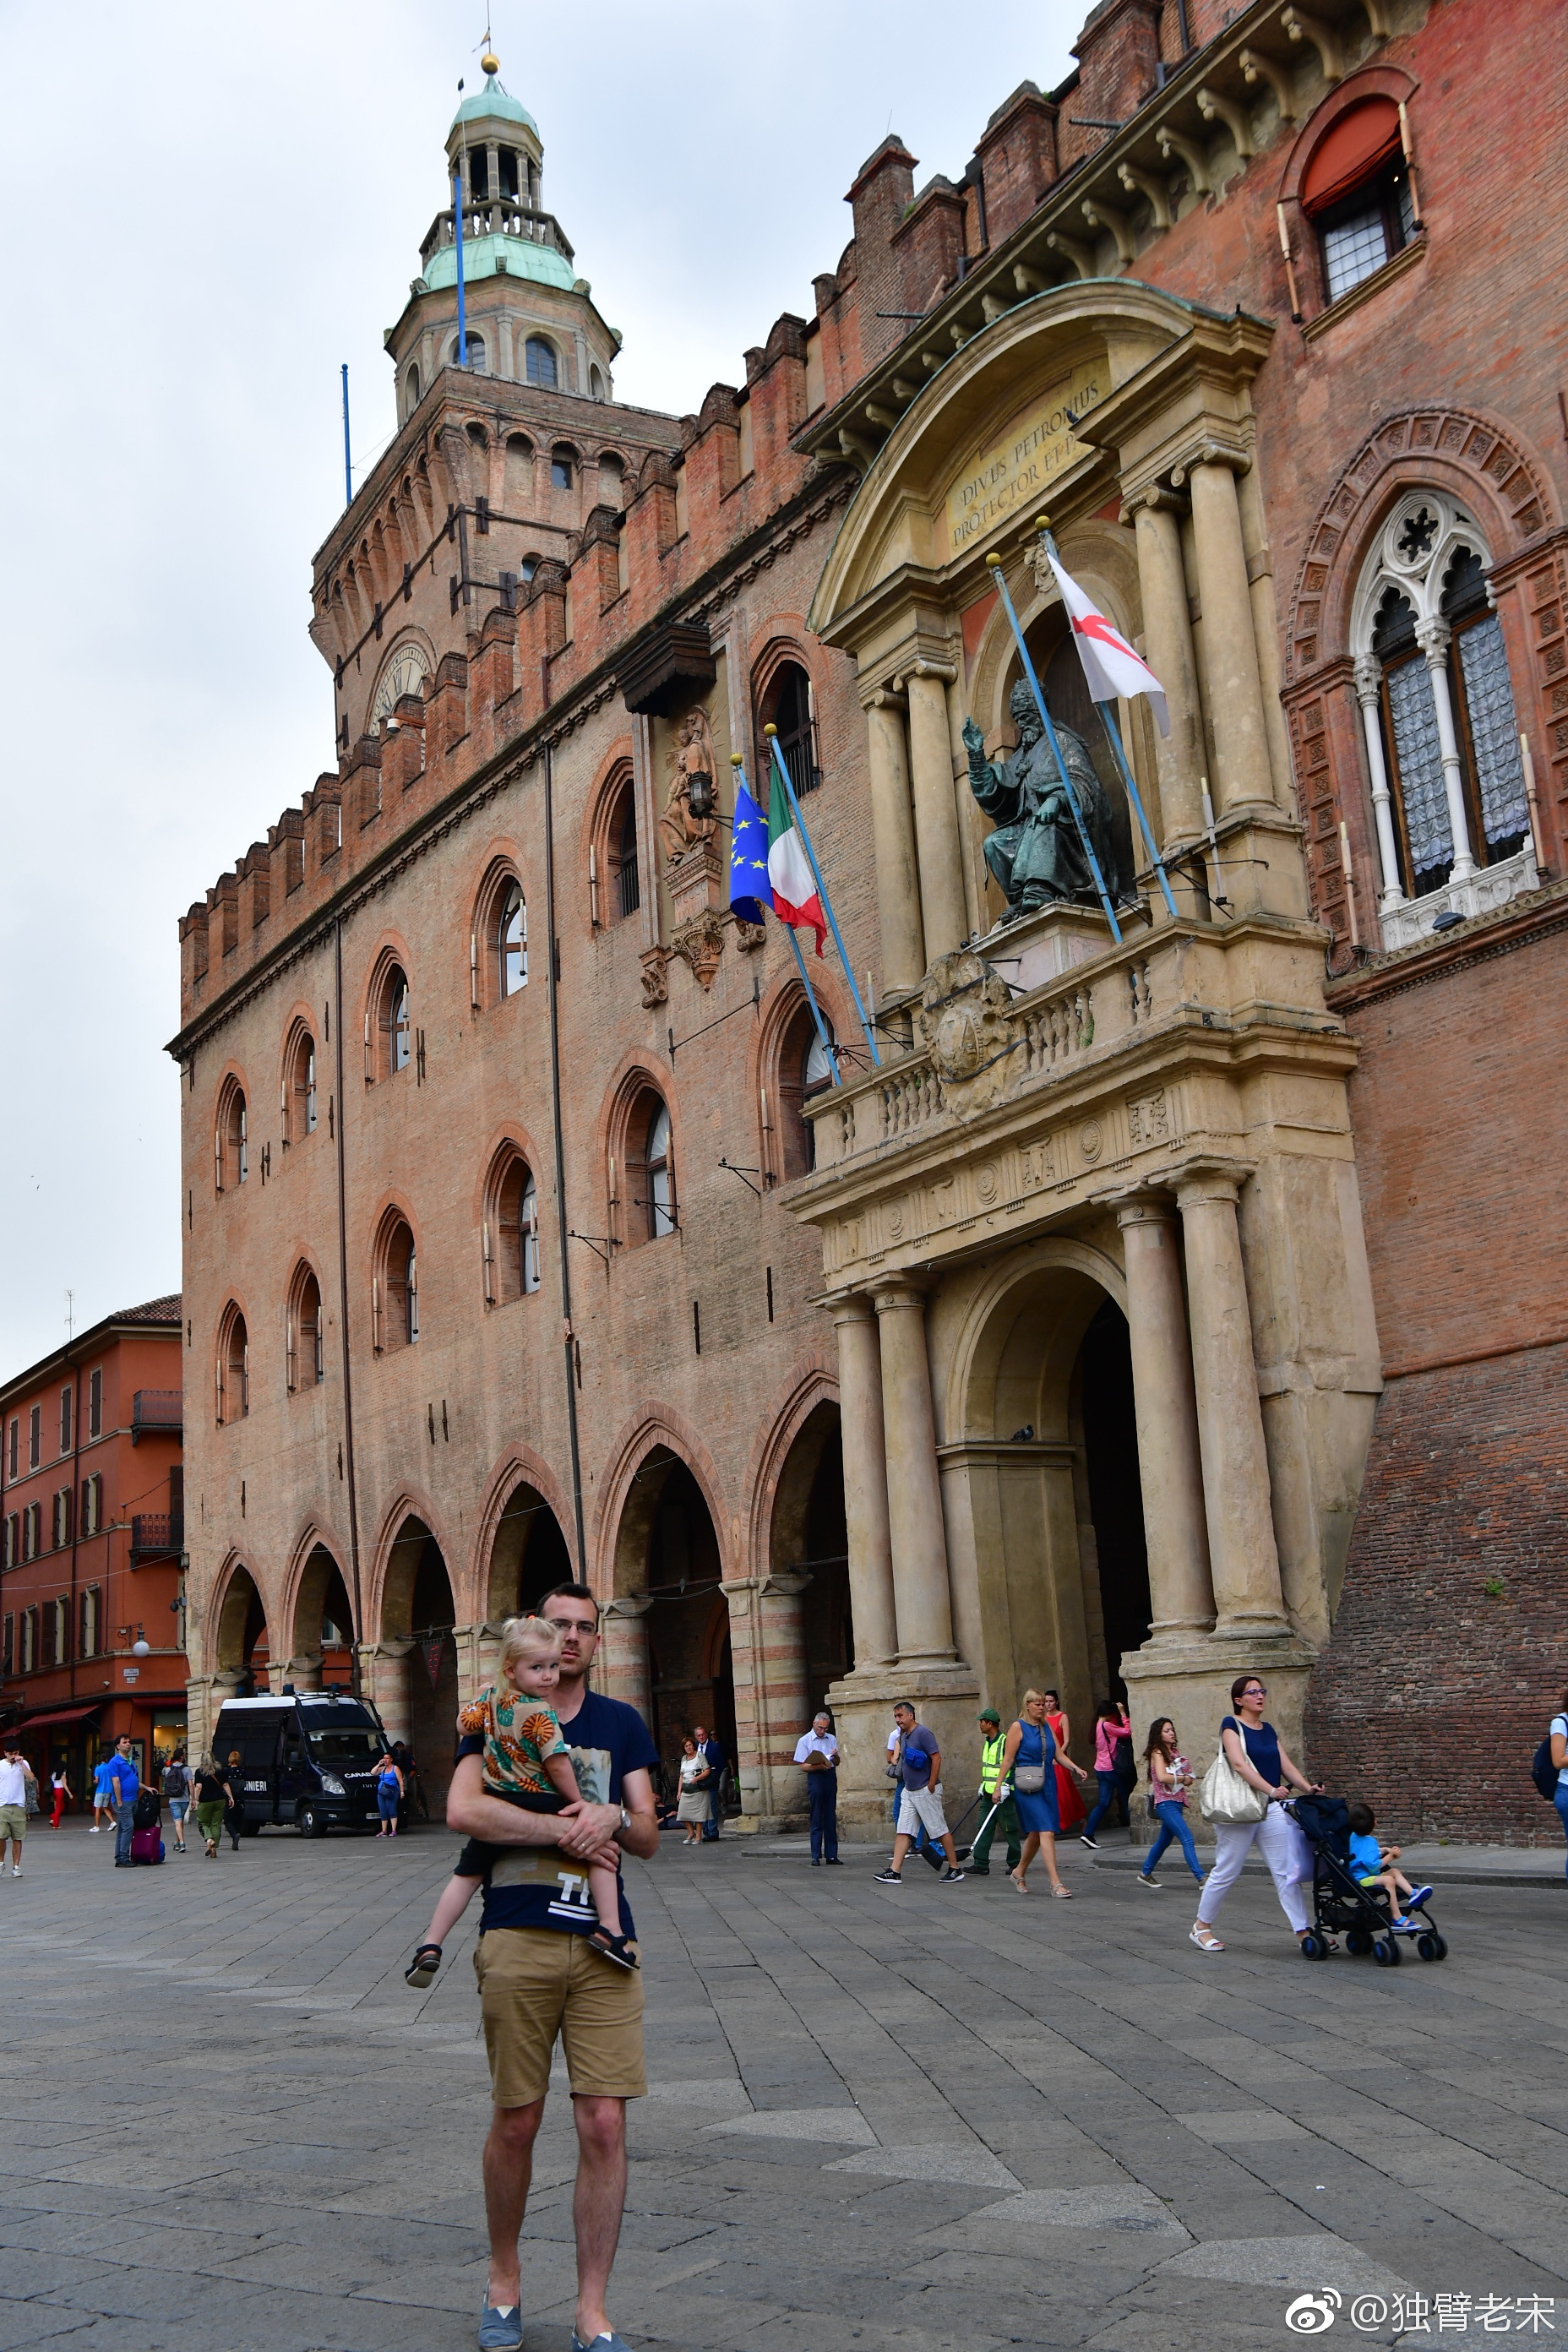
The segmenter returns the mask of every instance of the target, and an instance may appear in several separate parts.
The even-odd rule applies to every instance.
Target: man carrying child
[[[466,1729],[447,1801],[448,1826],[479,1843],[484,1906],[476,1960],[494,2105],[483,2165],[490,2252],[489,2279],[478,2336],[486,2352],[506,2352],[524,2341],[518,2242],[557,2036],[566,2058],[580,2154],[574,2207],[578,2286],[574,2352],[626,2352],[605,2313],[605,2296],[621,2222],[626,2179],[625,2100],[644,2095],[643,1979],[637,1968],[605,1964],[607,1942],[591,1896],[590,1874],[616,1873],[620,1937],[629,1948],[635,1932],[617,1872],[622,1852],[650,1859],[659,1844],[651,1775],[658,1751],[637,1710],[588,1689],[587,1677],[598,1640],[598,1608],[587,1586],[569,1583],[543,1596],[536,1609],[560,1638],[557,1677],[548,1697],[582,1794],[557,1811],[535,1811],[486,1788],[487,1735]],[[522,1761],[536,1770],[546,1760],[530,1754]]]

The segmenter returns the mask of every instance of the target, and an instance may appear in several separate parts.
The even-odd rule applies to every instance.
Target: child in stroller
[[[1418,1889],[1394,1866],[1402,1850],[1397,1846],[1384,1847],[1373,1834],[1376,1816],[1365,1802],[1355,1802],[1348,1807],[1349,1855],[1352,1868],[1363,1888],[1382,1888],[1392,1907],[1396,1897],[1404,1900],[1404,1915],[1393,1916],[1392,1925],[1402,1931],[1414,1931],[1417,1923],[1408,1915],[1424,1906],[1434,1890],[1427,1885]]]
[[[1302,1956],[1313,1959],[1325,1958],[1336,1948],[1335,1933],[1343,1933],[1346,1950],[1356,1958],[1370,1952],[1380,1966],[1398,1965],[1401,1956],[1398,1935],[1412,1936],[1420,1959],[1437,1962],[1446,1957],[1447,1946],[1426,1906],[1431,1889],[1412,1890],[1408,1910],[1394,1916],[1381,1870],[1366,1884],[1351,1853],[1351,1807],[1342,1800],[1301,1793],[1288,1805],[1312,1849],[1314,1919],[1310,1930],[1299,1941]]]

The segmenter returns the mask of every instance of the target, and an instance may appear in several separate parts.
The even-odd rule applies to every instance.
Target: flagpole
[[[463,245],[464,241],[464,206],[466,189],[466,121],[460,129],[460,154],[457,182],[457,203],[455,210],[456,247],[456,284],[458,312],[458,365],[465,369],[467,365],[467,350]],[[464,84],[459,79],[458,88],[460,94]]]
[[[785,925],[818,1038],[827,1058],[835,1087],[843,1084],[837,1048],[821,1013],[793,925]],[[740,786],[749,792],[744,774],[742,754],[731,754],[731,764]]]
[[[1096,704],[1138,819],[1171,919],[1177,919],[1177,910],[1160,851],[1153,835],[1120,736],[1120,730],[1105,700]],[[1041,517],[1037,526],[1051,558],[1059,561],[1058,551],[1047,521]]]
[[[1000,555],[994,551],[985,558],[1007,615],[1026,674],[1044,725],[1114,941],[1121,945],[1122,935],[1074,786],[1071,782],[1050,716],[1006,585]]]
[[[868,1021],[814,849],[794,787],[778,745],[776,726],[770,723],[763,730],[771,746],[773,760],[799,833],[829,928],[830,928],[859,1021],[866,1038],[873,1066],[882,1066],[872,1024]]]

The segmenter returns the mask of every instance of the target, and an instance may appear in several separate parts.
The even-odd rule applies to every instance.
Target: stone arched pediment
[[[1082,416],[1189,332],[1196,318],[1215,315],[1143,284],[1121,278],[1080,281],[1050,289],[1012,308],[952,354],[919,387],[869,466],[841,524],[813,603],[808,625],[833,639],[842,620],[902,566],[945,574],[954,566],[975,566],[1012,516],[1060,495],[1070,506],[1109,469],[1106,455],[1078,437],[1065,411]],[[910,377],[924,373],[917,338],[910,338]]]

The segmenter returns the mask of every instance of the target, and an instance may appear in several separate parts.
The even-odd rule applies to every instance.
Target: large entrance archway
[[[770,1529],[769,1561],[773,1575],[797,1573],[807,1579],[800,1597],[805,1693],[804,1721],[826,1705],[828,1687],[854,1668],[855,1657],[845,1508],[842,1443],[838,1405],[825,1399],[812,1409],[792,1444],[778,1482]]]
[[[219,1675],[233,1675],[235,1696],[250,1696],[267,1688],[270,1654],[266,1609],[258,1588],[249,1570],[237,1561],[231,1570],[218,1612],[216,1628],[216,1666]]]
[[[668,1448],[658,1444],[646,1457],[633,1480],[617,1534],[615,1562],[615,1601],[634,1603],[635,1613],[613,1612],[624,1622],[639,1626],[646,1643],[649,1721],[669,1786],[674,1786],[684,1735],[700,1724],[719,1739],[733,1767],[737,1755],[734,1681],[728,1601],[721,1587],[721,1562],[718,1538],[701,1487],[687,1465]]]
[[[1006,1713],[1029,1685],[1057,1687],[1073,1722],[1075,1751],[1083,1761],[1094,1702],[1120,1685],[1121,1662],[1150,1633],[1150,1601],[1129,1343],[1120,1267],[1086,1244],[1059,1241],[993,1273],[972,1303],[969,1333],[958,1365],[957,1430],[943,1449],[944,1497],[959,1548],[987,1565],[984,1579],[955,1594],[961,1648],[980,1665],[984,1693]]]
[[[343,1575],[336,1559],[326,1545],[318,1541],[312,1546],[302,1570],[295,1601],[288,1664],[289,1678],[297,1689],[348,1685],[352,1674],[353,1612]]]
[[[424,1799],[433,1817],[443,1808],[455,1764],[456,1724],[459,1702],[455,1605],[452,1586],[441,1547],[424,1521],[411,1514],[403,1521],[390,1552],[383,1598],[375,1694],[389,1737],[405,1738],[415,1751]]]
[[[575,1580],[576,1571],[565,1538],[549,1503],[534,1486],[521,1477],[509,1496],[498,1521],[492,1545],[486,1593],[485,1619],[495,1625],[510,1617],[534,1610],[543,1594],[561,1583]]]

